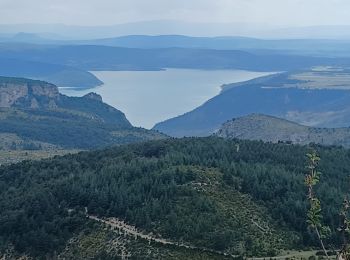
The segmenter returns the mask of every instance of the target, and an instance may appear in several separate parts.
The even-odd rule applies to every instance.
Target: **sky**
[[[350,0],[345,0],[0,0],[0,24],[11,24],[34,23],[42,24],[59,23],[70,25],[109,25],[142,21],[157,20],[177,20],[198,23],[224,23],[249,24],[274,28],[322,25],[350,25]]]

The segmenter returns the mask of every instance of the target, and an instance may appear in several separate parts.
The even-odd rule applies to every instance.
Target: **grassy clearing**
[[[290,75],[290,79],[303,81],[295,84],[285,84],[285,87],[291,87],[291,85],[295,87],[313,89],[350,89],[350,73],[346,70],[341,71],[337,70],[327,70],[323,71],[319,70],[314,70],[310,71],[307,71]]]

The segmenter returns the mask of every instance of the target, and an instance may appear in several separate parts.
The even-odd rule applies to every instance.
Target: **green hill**
[[[286,250],[318,247],[317,238],[307,229],[306,218],[307,203],[305,195],[304,179],[307,147],[251,141],[228,140],[211,137],[204,138],[170,139],[117,147],[105,150],[81,153],[34,162],[28,161],[0,168],[0,251],[13,255],[29,255],[38,260],[56,256],[60,259],[119,259],[126,256],[136,259],[231,259],[235,256],[272,256]],[[324,221],[331,228],[331,235],[327,243],[338,244],[336,232],[339,207],[347,187],[350,168],[350,154],[348,150],[334,147],[316,147],[321,157],[322,182],[316,191],[323,204]]]
[[[298,144],[304,144],[315,143],[325,145],[335,145],[349,147],[350,145],[350,128],[319,128],[304,126],[284,119],[260,114],[252,114],[250,115],[233,119],[223,124],[221,128],[214,134],[218,136],[226,138],[235,138],[253,140],[261,140],[267,142],[281,142],[279,141]]]
[[[165,136],[156,132],[133,127],[122,112],[104,103],[99,95],[92,93],[88,94],[83,97],[70,97],[60,94],[56,86],[45,82],[25,79],[0,77],[0,137],[0,148],[3,150],[46,150],[61,149],[70,150],[98,148],[116,144],[123,144],[138,141],[163,138]]]

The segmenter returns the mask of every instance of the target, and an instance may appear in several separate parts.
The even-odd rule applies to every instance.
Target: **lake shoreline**
[[[220,93],[223,85],[231,83],[238,83],[272,74],[275,72],[259,72],[239,70],[209,70],[187,69],[166,69],[159,71],[91,71],[95,76],[106,84],[93,88],[85,89],[59,88],[61,93],[70,96],[82,96],[90,92],[95,92],[103,97],[104,102],[111,105],[125,113],[129,121],[135,126],[150,129],[157,123],[173,117],[178,116],[194,109]]]

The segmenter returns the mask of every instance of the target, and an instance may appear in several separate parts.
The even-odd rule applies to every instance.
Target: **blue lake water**
[[[141,126],[147,128],[152,128],[155,123],[183,114],[199,106],[219,93],[223,84],[234,83],[249,80],[258,77],[270,74],[265,72],[256,72],[236,70],[215,70],[211,71],[203,70],[179,69],[170,69],[162,71],[107,71],[91,72],[106,84],[93,89],[85,90],[60,89],[61,93],[71,96],[81,96],[91,92],[95,92],[101,95],[104,101],[109,104],[124,112],[129,121],[135,126]]]

